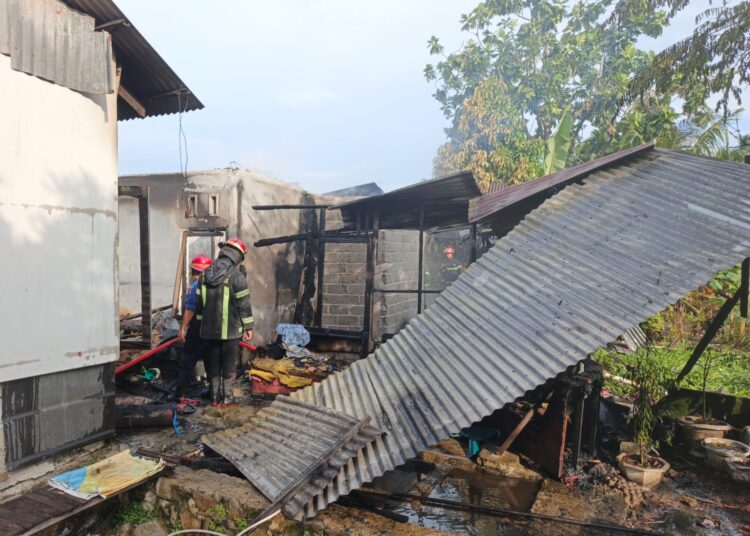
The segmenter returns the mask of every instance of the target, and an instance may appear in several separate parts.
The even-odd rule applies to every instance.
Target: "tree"
[[[430,53],[442,59],[425,67],[425,77],[437,85],[434,95],[451,124],[446,130],[448,140],[438,150],[434,163],[435,176],[469,168],[482,186],[495,181],[514,184],[633,145],[653,141],[662,147],[682,149],[720,158],[742,160],[744,139],[736,127],[737,113],[726,106],[730,94],[739,99],[739,85],[747,82],[750,44],[750,0],[736,6],[708,9],[694,35],[657,55],[637,49],[636,42],[640,35],[657,36],[688,0],[516,0],[485,0],[461,19],[462,29],[472,36],[459,50],[447,56],[437,36],[429,40]],[[721,114],[705,105],[708,97],[719,90]],[[681,101],[682,113],[674,108]]]
[[[674,44],[655,56],[649,68],[634,79],[630,88],[630,95],[640,95],[654,88],[658,91],[678,94],[684,101],[683,110],[688,116],[701,111],[707,98],[713,95],[719,95],[715,110],[720,111],[726,116],[730,113],[729,105],[732,99],[741,105],[741,87],[750,83],[750,2],[746,0],[732,6],[724,5],[708,9],[696,18],[696,28],[690,36]],[[669,8],[669,16],[687,4],[689,0],[656,0],[657,4]]]
[[[570,110],[570,128],[567,163],[575,160],[576,146],[593,132],[611,132],[612,119],[625,105],[622,99],[632,78],[651,64],[652,55],[636,48],[635,43],[640,35],[656,36],[661,32],[669,13],[668,7],[650,13],[644,6],[649,0],[583,0],[574,4],[565,0],[485,0],[461,19],[462,29],[473,35],[459,51],[447,55],[436,36],[429,41],[430,52],[441,57],[440,61],[425,68],[426,79],[436,83],[435,95],[451,125],[446,131],[449,140],[439,149],[434,168],[436,175],[468,167],[482,183],[497,180],[508,183],[521,182],[542,174],[550,146],[549,141],[558,131],[566,110]],[[607,14],[617,9],[617,18]]]

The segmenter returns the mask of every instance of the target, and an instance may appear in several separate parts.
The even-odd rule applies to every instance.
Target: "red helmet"
[[[227,239],[226,246],[230,246],[238,250],[244,255],[247,253],[247,249],[245,243],[238,238],[235,237],[228,240]]]
[[[210,266],[212,262],[210,258],[202,254],[195,257],[191,260],[191,268],[199,272],[202,272]]]

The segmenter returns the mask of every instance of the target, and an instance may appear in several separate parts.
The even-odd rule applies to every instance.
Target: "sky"
[[[188,170],[193,171],[237,165],[320,193],[374,181],[387,191],[431,177],[435,149],[445,141],[444,129],[448,124],[432,94],[436,86],[425,81],[422,72],[426,64],[433,61],[426,48],[430,35],[438,35],[448,52],[458,49],[467,37],[460,32],[459,16],[471,10],[479,0],[380,0],[372,3],[353,0],[213,0],[116,0],[119,7],[206,107],[183,115],[182,124],[187,140]],[[119,122],[119,174],[175,172],[180,169],[177,115]],[[703,1],[697,1],[676,19],[660,39],[642,39],[640,46],[657,51],[692,30],[695,15],[704,9]]]

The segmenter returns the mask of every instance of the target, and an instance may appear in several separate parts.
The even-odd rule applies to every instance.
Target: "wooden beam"
[[[511,433],[501,445],[495,455],[501,456],[511,446],[514,441],[523,430],[530,421],[535,413],[535,409],[533,408],[529,410]]]
[[[118,90],[118,95],[143,119],[146,115],[146,110],[144,105],[128,90],[122,85],[119,85]]]

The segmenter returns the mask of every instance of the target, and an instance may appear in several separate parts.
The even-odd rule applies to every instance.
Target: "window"
[[[190,218],[191,217],[197,217],[197,213],[198,195],[189,195],[187,201],[186,217]]]
[[[210,194],[208,202],[208,216],[217,216],[219,208],[219,194]]]

